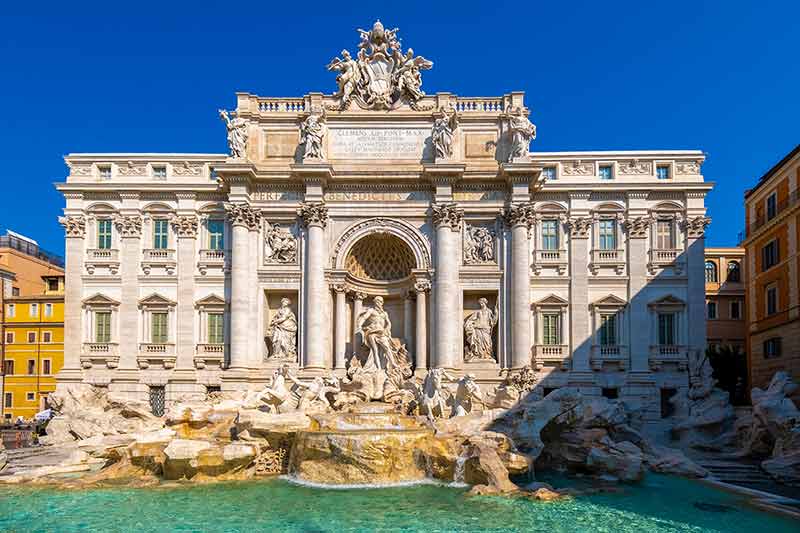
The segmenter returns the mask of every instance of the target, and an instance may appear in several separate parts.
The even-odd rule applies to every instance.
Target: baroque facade
[[[687,355],[705,349],[704,252],[705,196],[711,187],[701,176],[702,151],[530,152],[536,133],[521,91],[495,97],[461,97],[450,93],[424,94],[421,73],[433,66],[429,60],[402,50],[395,32],[377,25],[363,32],[356,57],[345,51],[328,66],[337,73],[338,93],[276,99],[238,92],[236,111],[219,113],[227,129],[230,154],[69,154],[67,182],[57,185],[67,200],[62,222],[66,230],[66,359],[60,382],[88,382],[157,404],[216,390],[260,389],[285,364],[302,380],[377,364],[383,357],[407,359],[417,377],[436,367],[456,377],[471,374],[480,387],[491,388],[521,368],[532,368],[541,390],[576,385],[583,393],[644,401],[646,418],[659,418],[664,397],[687,388]]]

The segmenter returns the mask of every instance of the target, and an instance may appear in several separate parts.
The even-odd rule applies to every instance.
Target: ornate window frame
[[[91,368],[96,364],[104,365],[108,368],[117,368],[119,361],[119,353],[118,349],[119,343],[118,330],[119,302],[100,293],[98,293],[82,301],[83,329],[82,349],[80,357],[82,367],[87,369]],[[109,342],[96,342],[95,332],[96,328],[96,315],[100,312],[107,312],[111,313],[110,336]]]
[[[592,235],[589,267],[593,275],[597,275],[602,267],[612,267],[617,275],[623,275],[627,263],[624,242],[623,226],[625,219],[625,208],[617,203],[605,203],[594,208],[591,213],[592,219]],[[615,244],[615,249],[600,249],[600,221],[614,220]]]
[[[687,317],[687,306],[685,301],[670,294],[668,294],[648,303],[648,307],[650,318],[650,365],[652,370],[660,370],[664,363],[677,363],[679,370],[685,370],[688,364],[687,353],[688,326]],[[670,345],[663,345],[659,343],[658,332],[659,315],[669,313],[674,314],[674,335],[675,343]]]
[[[686,240],[680,224],[686,219],[685,207],[673,202],[662,202],[652,207],[649,211],[649,215],[652,222],[650,226],[648,270],[652,276],[665,267],[670,267],[674,269],[676,275],[681,275],[684,269],[685,261],[683,254],[685,250]],[[669,222],[674,240],[672,248],[658,248],[658,228],[659,222]]]
[[[161,364],[166,369],[173,368],[176,361],[176,335],[177,315],[176,311],[177,303],[157,293],[154,293],[138,301],[140,313],[140,335],[139,352],[137,358],[137,362],[140,369],[147,369],[153,364]],[[162,343],[152,342],[152,318],[154,313],[167,313],[167,341]]]
[[[597,370],[601,369],[604,362],[615,362],[619,364],[621,370],[625,370],[628,365],[628,333],[626,329],[627,320],[628,302],[612,293],[590,303],[592,324],[591,347],[591,363],[593,368]],[[615,314],[615,332],[616,344],[606,346],[600,345],[600,330],[602,322],[602,315]]]
[[[568,268],[568,235],[565,228],[565,224],[567,220],[567,209],[562,205],[550,202],[536,206],[534,218],[535,222],[531,245],[533,249],[533,256],[532,267],[535,274],[540,275],[543,267],[553,267],[557,269],[559,275],[564,275]],[[556,221],[558,247],[554,250],[545,250],[540,247],[544,239],[543,232],[543,221]]]
[[[550,366],[554,363],[558,364],[562,370],[568,370],[570,366],[570,350],[568,333],[570,321],[569,302],[556,294],[551,294],[535,302],[532,306],[534,317],[534,362],[536,369],[540,370],[546,366]],[[543,340],[544,314],[558,314],[560,318],[560,343],[555,345],[544,345]]]
[[[194,362],[196,369],[206,369],[210,364],[222,368],[225,358],[225,352],[229,343],[229,307],[226,301],[217,294],[213,293],[195,302],[198,337]],[[213,314],[223,314],[223,344],[210,344],[208,337],[208,315]]]

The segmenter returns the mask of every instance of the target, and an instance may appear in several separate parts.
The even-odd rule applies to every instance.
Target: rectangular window
[[[604,398],[611,399],[617,399],[619,395],[619,389],[617,388],[602,388],[601,393]]]
[[[107,343],[111,342],[111,312],[95,312],[95,342],[100,343]]]
[[[109,219],[102,219],[97,221],[97,245],[99,249],[111,249],[112,243],[112,221]]]
[[[111,166],[107,165],[105,166],[100,166],[98,167],[99,175],[101,179],[106,180],[111,179]]]
[[[42,361],[43,365],[43,368],[42,373],[45,375],[51,375],[52,371],[52,367],[51,360],[47,359],[46,359]]]
[[[29,305],[29,316],[34,318],[38,317],[39,310],[38,305],[39,304],[33,303]]]
[[[557,345],[561,344],[560,333],[560,314],[550,313],[542,315],[542,337],[544,345]]]
[[[7,317],[10,318],[14,318],[15,316],[15,312],[16,308],[14,304],[8,304],[7,309]]]
[[[774,192],[768,196],[766,202],[766,208],[767,220],[773,219],[777,214],[777,194],[778,193]]]
[[[28,331],[27,334],[27,343],[32,344],[36,343],[37,339],[37,335],[35,331]]]
[[[20,289],[17,287],[12,287],[12,296],[15,297],[21,296],[20,295]]]
[[[600,317],[600,324],[599,335],[600,345],[605,346],[614,346],[617,344],[616,331],[616,315],[612,314],[602,314]]]
[[[44,331],[42,334],[42,342],[45,343],[51,343],[52,341],[52,332],[48,331]]]
[[[27,392],[26,395],[26,401],[31,402],[31,401],[35,401],[35,393],[33,392]]]
[[[154,222],[153,236],[154,240],[153,245],[154,249],[168,249],[168,241],[169,221],[165,219],[155,219]]]
[[[763,344],[763,353],[765,359],[776,358],[781,356],[782,340],[780,337],[778,337],[765,340]]]
[[[709,301],[708,303],[707,301],[707,319],[713,320],[718,318],[717,313],[717,304],[718,303]]]
[[[53,304],[50,303],[46,303],[44,307],[44,316],[47,317],[52,317],[53,313]]]
[[[762,272],[776,265],[780,260],[779,245],[779,241],[777,239],[770,241],[770,242],[762,248]]]
[[[27,374],[30,375],[35,375],[36,373],[36,360],[28,360],[27,363]]]
[[[599,165],[599,176],[601,180],[609,180],[613,179],[613,165]]]
[[[13,394],[7,391],[4,395],[4,407],[7,408],[11,408],[13,404]]]
[[[602,250],[615,250],[617,246],[616,243],[616,220],[599,220],[599,248]]]
[[[672,313],[658,313],[658,343],[661,345],[675,345],[675,315]]]
[[[737,300],[730,303],[730,319],[737,320],[741,320],[741,302]]]
[[[5,343],[8,344],[13,344],[15,340],[14,332],[6,332],[5,339]]]
[[[215,219],[213,219],[208,221],[209,249],[214,250],[224,250],[224,221]]]
[[[151,314],[151,342],[155,344],[163,344],[168,342],[168,333],[167,326],[168,314],[163,312],[157,312]]]
[[[657,179],[661,180],[665,180],[670,178],[670,169],[669,165],[657,165],[656,170]]]
[[[208,344],[224,344],[224,331],[223,314],[219,313],[212,313],[208,315]]]
[[[14,375],[14,361],[12,360],[5,360],[4,362],[3,369],[3,373],[6,375]]]
[[[766,313],[768,316],[777,313],[778,309],[778,292],[776,286],[770,286],[765,289]]]
[[[547,181],[551,181],[556,179],[556,168],[554,167],[544,167],[542,170],[542,175],[543,179]]]
[[[56,278],[51,278],[47,280],[48,286],[48,291],[53,292],[57,292],[59,289],[59,280]]]
[[[149,386],[149,397],[151,412],[156,416],[163,416],[165,405],[165,386]]]
[[[558,240],[558,220],[543,220],[541,224],[542,228],[542,250],[557,250],[559,245]]]
[[[167,179],[167,170],[165,166],[153,166],[153,178],[156,180],[160,180],[162,181]]]
[[[656,249],[669,250],[676,248],[675,240],[674,225],[671,220],[659,220],[656,224]]]

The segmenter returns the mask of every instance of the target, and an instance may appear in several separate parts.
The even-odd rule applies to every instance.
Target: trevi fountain
[[[536,131],[519,92],[496,98],[464,98],[422,91],[422,75],[434,63],[401,46],[397,32],[377,22],[361,35],[357,55],[344,50],[327,67],[336,73],[337,93],[293,99],[260,98],[240,93],[236,112],[221,111],[231,153],[217,156],[70,154],[70,176],[64,184],[67,264],[66,362],[50,404],[55,414],[39,449],[0,451],[0,529],[54,531],[483,531],[796,531],[797,523],[763,511],[770,504],[699,481],[710,474],[690,457],[699,448],[742,457],[762,457],[764,468],[780,479],[796,471],[800,446],[800,415],[788,397],[796,388],[787,375],[777,374],[768,391],[755,390],[753,415],[737,420],[706,359],[702,299],[697,319],[696,283],[703,284],[704,185],[701,152],[529,153]],[[675,229],[680,257],[651,253],[652,226]],[[146,242],[158,219],[170,222],[169,248],[152,250]],[[595,180],[609,160],[618,178],[610,190]],[[108,246],[95,246],[101,220],[114,222]],[[675,178],[660,184],[653,174],[658,164],[668,165]],[[670,417],[658,413],[664,391],[669,391]],[[151,187],[156,169],[168,187]],[[99,335],[97,324],[108,320],[110,331]]]

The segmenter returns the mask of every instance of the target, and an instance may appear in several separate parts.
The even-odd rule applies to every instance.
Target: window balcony
[[[112,275],[117,275],[119,268],[119,251],[116,249],[88,249],[85,264],[85,268],[89,274],[93,274],[98,266],[108,268]]]
[[[653,275],[659,268],[672,267],[675,269],[676,274],[680,274],[683,266],[683,261],[679,259],[683,251],[679,249],[651,249],[649,252],[649,257],[648,268]]]
[[[659,344],[650,346],[650,355],[649,353],[650,366],[652,370],[660,370],[664,364],[676,364],[679,370],[683,371],[688,367],[688,353],[687,346],[681,345]]]
[[[226,254],[224,250],[212,249],[204,249],[199,251],[198,268],[202,275],[206,275],[209,268],[216,268],[222,270],[226,269]]]
[[[153,267],[163,267],[168,275],[172,275],[175,273],[176,259],[176,254],[175,250],[169,249],[143,249],[142,269],[145,274],[149,275]]]
[[[559,274],[564,274],[568,268],[567,250],[551,250],[537,249],[534,253],[533,267],[536,274],[540,274],[542,268],[547,267],[552,267],[557,268]]]
[[[169,369],[174,368],[176,362],[175,349],[175,345],[171,343],[141,343],[139,346],[139,353],[137,357],[137,363],[140,369],[146,369],[153,365],[161,365],[165,369]]]
[[[626,370],[628,365],[628,353],[627,346],[619,345],[593,345],[591,348],[591,365],[594,370],[601,370],[605,362],[616,363],[619,365],[620,370]]]
[[[222,368],[224,363],[224,354],[227,346],[223,344],[198,344],[196,347],[196,354],[194,360],[195,367],[198,369],[204,369],[210,366]]]
[[[568,370],[570,365],[569,360],[570,353],[569,346],[565,344],[547,345],[541,344],[535,346],[534,355],[535,366],[538,371],[547,366],[559,366],[563,370]]]
[[[82,351],[80,357],[81,365],[85,370],[96,366],[104,366],[112,369],[118,367],[119,359],[118,344],[109,342],[107,343],[93,342],[83,343]]]
[[[614,267],[616,273],[620,275],[624,272],[624,268],[626,264],[625,249],[612,249],[608,250],[604,249],[593,249],[591,252],[591,258],[589,267],[594,275],[598,274],[600,267]]]

